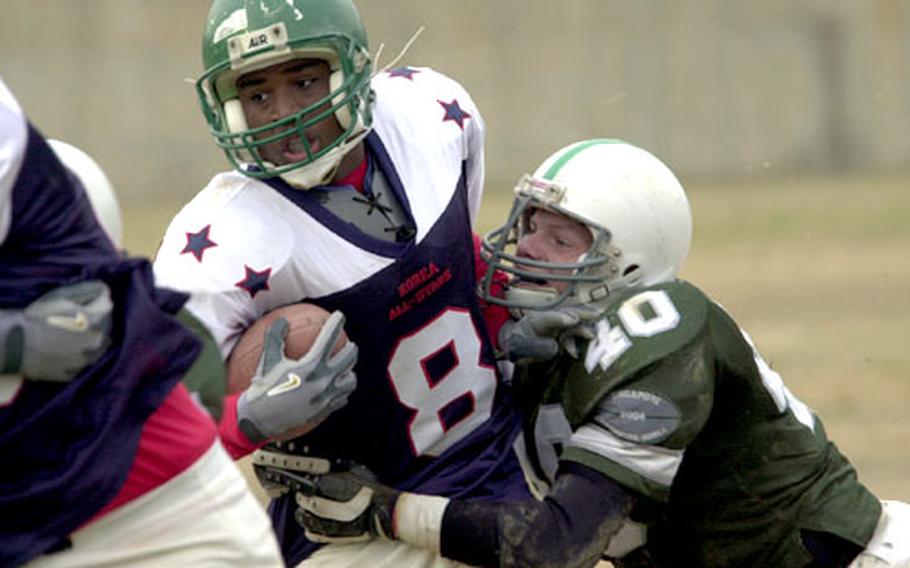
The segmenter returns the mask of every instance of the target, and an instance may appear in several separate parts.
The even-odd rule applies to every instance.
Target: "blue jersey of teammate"
[[[0,80],[0,308],[20,310],[52,288],[92,279],[101,279],[109,286],[114,303],[113,346],[97,361],[69,383],[28,381],[19,376],[0,376],[0,543],[0,565],[16,565],[65,544],[65,537],[96,514],[118,492],[131,466],[142,426],[195,359],[200,342],[172,317],[185,300],[185,295],[154,289],[150,264],[137,259],[123,260],[97,222],[86,194],[76,178],[64,168],[42,136],[28,122],[5,84]]]
[[[407,490],[469,498],[524,498],[528,495],[513,447],[519,428],[519,420],[499,376],[490,339],[475,291],[474,249],[471,224],[480,202],[483,173],[481,117],[468,94],[457,83],[427,68],[384,73],[372,79],[376,100],[372,133],[366,138],[367,168],[362,195],[347,186],[296,190],[277,178],[262,182],[235,172],[220,174],[178,214],[165,235],[155,266],[159,282],[193,292],[188,308],[212,330],[226,357],[242,330],[269,310],[291,302],[308,301],[345,314],[347,335],[359,346],[358,385],[347,405],[294,445],[311,453],[353,459],[370,467],[383,481]],[[287,561],[294,565],[312,550],[293,518],[294,498],[288,495],[271,507]],[[394,195],[400,215],[388,221],[397,238],[379,238],[358,227],[371,222],[362,211],[380,210],[387,194]],[[363,208],[345,202],[345,192]]]

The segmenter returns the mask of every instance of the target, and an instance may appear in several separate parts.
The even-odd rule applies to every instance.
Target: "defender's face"
[[[238,96],[250,128],[260,127],[294,114],[326,97],[330,90],[330,67],[326,61],[314,59],[297,59],[275,65],[243,75],[237,81]],[[307,159],[306,149],[300,137],[294,133],[262,147],[260,152],[263,159],[279,166]],[[313,154],[332,143],[344,133],[333,113],[306,129],[305,135]],[[259,139],[287,130],[288,125],[277,129],[266,131]],[[305,116],[307,118],[327,109],[330,105],[326,103]]]
[[[526,227],[517,244],[516,255],[534,260],[555,263],[569,263],[577,261],[579,256],[587,252],[592,244],[593,238],[589,229],[581,223],[563,215],[543,209],[535,209],[529,215]],[[570,285],[566,281],[548,281],[537,283],[561,292]],[[572,270],[550,270],[534,267],[532,270],[557,274],[569,274]],[[532,287],[533,283],[521,283]]]

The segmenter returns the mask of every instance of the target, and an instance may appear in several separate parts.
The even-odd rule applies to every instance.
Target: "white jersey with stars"
[[[234,172],[217,175],[175,218],[164,237],[154,268],[161,283],[192,293],[188,308],[212,330],[226,357],[244,329],[272,308],[304,300],[346,314],[346,334],[358,345],[357,386],[347,405],[299,442],[314,454],[353,459],[374,470],[382,481],[410,491],[476,499],[520,499],[529,497],[512,445],[520,429],[518,415],[497,372],[494,352],[475,290],[474,247],[471,226],[479,206],[483,179],[483,122],[469,94],[458,83],[427,68],[410,68],[381,74],[372,80],[376,96],[373,130],[365,140],[370,171],[380,172],[402,208],[414,238],[394,242],[365,234],[321,205],[318,195],[325,188],[297,191],[278,179],[259,181]],[[294,499],[284,499],[272,506],[272,515],[288,564],[295,564],[312,551],[293,517]],[[370,192],[368,172],[365,190]]]

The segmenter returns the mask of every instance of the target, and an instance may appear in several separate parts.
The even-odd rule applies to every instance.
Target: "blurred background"
[[[838,172],[907,171],[910,166],[910,3],[906,0],[825,0],[738,2],[723,0],[458,0],[363,0],[359,3],[374,52],[384,43],[380,66],[394,58],[420,25],[426,29],[400,62],[432,66],[460,80],[474,94],[488,124],[488,169],[491,188],[507,185],[568,140],[597,136],[621,137],[653,150],[688,179],[732,178]],[[162,196],[190,196],[225,164],[210,142],[189,80],[201,74],[200,39],[209,2],[205,0],[4,0],[0,6],[0,70],[31,116],[49,135],[70,141],[99,157],[126,201]]]
[[[860,469],[861,478],[884,496],[910,500],[910,348],[910,60],[910,0],[823,0],[740,2],[721,0],[359,0],[374,52],[384,43],[378,67],[391,62],[421,25],[425,30],[398,64],[433,66],[462,82],[474,96],[487,123],[487,195],[479,227],[483,231],[506,216],[511,185],[552,151],[572,140],[604,136],[624,139],[653,151],[677,172],[690,193],[695,219],[695,240],[685,275],[726,305],[795,392],[823,415],[830,435]],[[138,254],[153,254],[169,218],[226,163],[209,138],[189,80],[201,74],[200,42],[209,0],[2,0],[0,7],[0,72],[35,124],[48,136],[63,139],[88,151],[104,166],[118,191],[124,212],[126,248]]]

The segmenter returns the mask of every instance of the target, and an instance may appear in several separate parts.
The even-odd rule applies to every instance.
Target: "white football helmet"
[[[681,184],[669,168],[649,152],[619,140],[596,139],[573,143],[553,153],[532,174],[523,176],[515,189],[515,200],[507,223],[484,236],[481,255],[490,264],[482,283],[482,296],[489,302],[510,307],[517,313],[527,309],[547,309],[562,305],[605,305],[614,291],[636,286],[646,286],[674,279],[685,260],[690,246],[692,227],[690,207]],[[593,241],[589,250],[572,263],[554,263],[516,256],[515,246],[527,227],[529,215],[536,208],[547,209],[583,223],[592,233]],[[539,286],[544,281],[560,281],[570,283],[564,291]],[[500,270],[512,277],[504,284],[493,276]],[[552,274],[552,270],[572,271],[566,274]],[[496,289],[504,285],[504,295]],[[521,286],[532,281],[534,286]]]
[[[62,164],[74,174],[79,179],[87,194],[96,217],[110,239],[118,250],[122,249],[122,221],[120,209],[113,187],[108,178],[96,161],[83,151],[70,144],[59,140],[49,139],[48,143]]]

